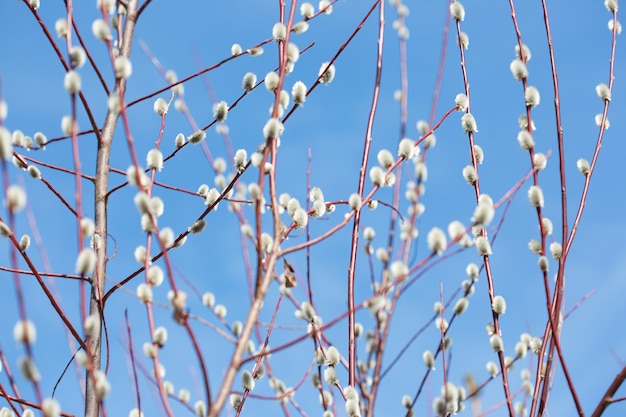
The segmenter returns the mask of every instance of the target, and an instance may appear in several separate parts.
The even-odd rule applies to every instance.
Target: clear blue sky
[[[610,130],[606,132],[583,220],[567,263],[566,312],[591,290],[596,292],[565,322],[562,345],[585,410],[589,414],[626,358],[626,338],[621,328],[626,280],[626,253],[623,185],[626,126],[623,119],[625,60],[618,36]],[[277,166],[278,188],[305,202],[308,148],[312,154],[311,185],[321,187],[328,201],[346,200],[356,189],[375,72],[377,11],[337,60],[334,82],[317,88],[286,124]],[[172,69],[182,78],[229,56],[233,42],[248,48],[270,37],[273,24],[278,20],[278,1],[207,2],[196,0],[184,2],[153,1],[139,21],[132,53],[133,73],[128,82],[127,99],[133,100],[167,85],[136,41],[143,40],[166,70]],[[468,3],[462,28],[471,38],[466,54],[472,108],[479,130],[475,137],[486,153],[480,171],[481,189],[498,201],[529,169],[529,155],[517,145],[518,117],[524,110],[523,89],[508,70],[517,43],[508,2]],[[575,168],[580,157],[591,160],[598,133],[593,117],[603,109],[594,86],[608,82],[611,35],[606,25],[611,16],[599,0],[549,3],[552,34],[561,89],[570,225],[578,205],[584,179]],[[40,130],[50,138],[61,136],[61,118],[70,112],[69,98],[63,87],[64,70],[25,3],[10,1],[0,4],[2,98],[10,108],[4,127],[31,135]],[[248,301],[238,221],[223,202],[207,219],[207,229],[170,254],[179,284],[190,294],[189,311],[220,325],[181,277],[185,276],[200,293],[211,290],[228,309],[227,321],[244,320]],[[538,237],[536,214],[526,199],[527,182],[513,202],[494,247],[492,262],[496,291],[507,298],[508,310],[502,321],[506,353],[511,355],[521,332],[539,335],[545,323],[545,299],[536,257],[527,250],[528,240]],[[429,153],[424,215],[417,221],[420,235],[411,267],[428,254],[425,236],[433,226],[444,228],[454,219],[468,224],[475,205],[474,190],[465,183],[460,172],[469,161],[467,136],[460,127],[460,113],[453,114],[436,133],[438,145]],[[553,154],[540,178],[546,201],[544,211],[560,229],[560,195],[552,84],[541,2],[518,2],[517,15],[523,40],[532,49],[528,81],[541,91],[541,104],[534,110],[536,151]],[[448,5],[440,2],[407,2],[409,96],[407,137],[417,139],[416,121],[429,117]],[[123,311],[128,309],[139,360],[147,365],[140,348],[148,336],[145,308],[133,296],[142,275],[113,297],[106,310],[111,352],[111,394],[105,402],[109,416],[126,415],[134,404]],[[465,278],[465,264],[480,261],[473,247],[428,271],[402,298],[393,320],[387,364],[415,331],[429,320],[442,283],[446,300]],[[285,81],[288,91],[298,79],[311,86],[322,62],[329,60],[362,19],[372,2],[340,0],[331,15],[313,19],[308,32],[291,38],[302,49],[314,42]],[[10,166],[10,183],[23,182],[53,271],[73,274],[76,255],[76,229],[72,217],[43,184]],[[185,102],[200,127],[211,122],[214,100],[232,103],[241,93],[241,78],[250,70],[261,79],[276,67],[277,47],[271,42],[260,57],[243,56],[185,85]],[[480,383],[487,377],[485,362],[495,359],[483,327],[491,320],[486,279],[482,273],[467,313],[454,323],[450,380],[460,385],[470,372]],[[346,311],[346,285],[351,225],[311,250],[311,274],[315,299],[325,323]],[[70,357],[63,327],[31,276],[23,276],[29,316],[39,329],[33,354],[42,374],[43,395],[47,397]],[[399,106],[392,95],[400,86],[395,10],[386,2],[385,52],[381,95],[373,133],[371,164],[380,148],[396,152],[399,135]],[[146,241],[133,200],[135,189],[124,188],[109,200],[111,258],[108,273],[110,282],[119,281],[137,268],[132,251]],[[375,415],[402,415],[401,395],[413,396],[424,371],[420,354],[436,347],[437,333],[432,325],[383,381]],[[170,311],[156,307],[157,325],[167,325],[171,338],[161,354],[170,381],[191,391],[191,404],[203,398],[196,360],[187,337],[171,319]],[[247,97],[229,114],[227,122],[233,147],[252,152],[260,144],[272,97],[262,86]],[[194,192],[202,182],[213,186],[215,175],[198,146],[188,146],[159,173],[156,180]],[[16,360],[24,354],[11,335],[18,316],[11,273],[0,275],[0,344],[16,375]],[[167,203],[158,224],[182,232],[205,208],[200,198],[157,188],[155,192]],[[138,157],[143,166],[161,127],[150,99],[129,110]],[[208,327],[193,323],[209,367],[212,390],[216,392],[232,347]],[[311,342],[272,356],[273,371],[289,386],[296,386],[311,363]],[[104,45],[93,37],[90,24],[99,14],[93,2],[74,2],[77,25],[110,86],[114,81]],[[454,105],[454,97],[464,89],[452,26],[436,120]],[[275,347],[305,332],[289,301],[284,299],[270,344]],[[107,98],[89,66],[80,69],[84,92],[99,124],[103,122]],[[64,411],[81,416],[83,406],[72,366],[56,390]],[[72,168],[70,141],[49,145],[45,151],[18,152],[39,161]],[[561,371],[557,370],[549,408],[551,415],[572,415],[575,411]],[[166,120],[162,149],[167,156],[174,148],[174,136],[194,132],[184,115],[172,109]],[[375,212],[364,211],[361,224],[377,229],[374,247],[384,246],[390,211],[382,206]],[[68,201],[74,202],[74,177],[40,166],[42,173]],[[76,322],[78,315],[77,283],[56,280],[68,316]],[[440,395],[441,363],[416,406],[416,415],[429,415],[433,396]],[[123,131],[118,123],[111,165],[124,171],[131,163]],[[310,417],[323,414],[308,380],[294,397]],[[368,260],[360,249],[357,270],[357,303],[370,295]],[[54,36],[54,22],[65,15],[63,3],[44,0],[38,13]],[[154,389],[140,376],[145,416],[164,415]],[[81,166],[86,174],[94,174],[95,137],[80,138]],[[335,213],[323,219],[310,219],[314,238],[342,220],[348,208],[339,205]],[[245,416],[282,414],[276,402],[254,399],[246,404]],[[346,322],[342,321],[326,334],[347,358]],[[500,381],[493,381],[480,398],[486,410],[503,399]],[[228,158],[223,139],[211,128],[205,141],[214,157]],[[269,323],[279,290],[273,285],[261,318]],[[17,216],[17,235],[32,233],[25,211]],[[93,216],[92,186],[85,180],[85,215]],[[306,271],[305,257],[300,253],[289,258],[302,278]],[[7,240],[0,243],[0,266],[11,265]],[[510,373],[513,392],[521,386],[521,363]],[[258,382],[255,394],[273,395],[266,378]],[[30,386],[17,374],[23,397],[34,399]],[[304,232],[293,234],[283,248],[306,241]],[[167,284],[155,290],[155,300],[166,304]],[[622,403],[611,406],[605,416],[624,415]],[[373,319],[362,310],[356,316],[368,329]],[[383,188],[376,197],[391,203],[391,191]],[[34,246],[28,251],[39,268],[43,263]],[[256,182],[257,172],[245,173],[242,182]],[[124,182],[123,175],[112,174],[111,187]],[[89,125],[82,109],[78,118],[81,130]],[[301,286],[293,292],[299,301],[306,298]],[[174,404],[175,415],[186,416],[184,407]],[[336,396],[338,415],[344,415],[343,402]],[[347,371],[338,371],[342,385],[347,384]],[[405,215],[407,203],[402,197],[399,209]],[[364,342],[360,340],[358,354],[364,358]],[[403,182],[414,171],[406,165]],[[0,383],[9,387],[3,370]],[[504,407],[492,415],[506,415]],[[244,213],[252,221],[251,208]]]

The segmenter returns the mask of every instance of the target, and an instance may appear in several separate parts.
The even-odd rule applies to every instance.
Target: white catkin
[[[257,75],[251,72],[249,72],[244,75],[244,77],[242,81],[242,87],[246,92],[250,92],[254,87],[255,86],[257,81]]]
[[[335,68],[334,64],[330,64],[330,62],[324,62],[321,66],[318,74],[320,77],[320,82],[326,84],[328,84],[332,82],[335,76]]]
[[[314,7],[310,2],[306,2],[301,4],[300,9],[300,13],[304,18],[308,19],[312,17],[315,13],[315,11]]]
[[[305,32],[309,29],[309,25],[306,21],[302,21],[293,25],[292,29],[295,34],[300,34]]]
[[[285,40],[286,36],[286,27],[283,23],[277,22],[279,23],[274,24],[272,31],[272,36],[274,40],[278,42],[283,41]]]
[[[491,247],[489,242],[487,238],[482,236],[480,236],[476,238],[476,247],[478,252],[480,256],[486,256],[492,254]]]
[[[81,251],[78,256],[76,262],[76,272],[83,275],[92,273],[95,268],[96,260],[96,255],[94,251],[90,248],[86,248]]]
[[[495,313],[499,315],[501,315],[505,314],[506,310],[506,303],[505,298],[499,295],[494,297],[492,304],[492,308]]]
[[[474,212],[472,219],[473,222],[480,226],[485,226],[489,224],[493,218],[495,213],[492,200],[486,194],[482,194],[479,199],[478,204]]]
[[[116,57],[114,63],[115,77],[123,79],[127,79],[132,73],[132,65],[130,59],[125,56],[121,55]]]
[[[436,227],[431,229],[427,236],[427,243],[430,250],[439,255],[441,255],[445,251],[447,244],[447,240],[444,231]]]
[[[405,159],[408,159],[415,155],[416,149],[413,140],[407,138],[403,138],[400,142],[398,146],[398,155]],[[389,161],[385,161],[386,165]],[[391,166],[393,163],[391,161]]]
[[[519,81],[527,77],[528,75],[528,71],[525,63],[520,59],[516,59],[512,61],[510,65],[510,69],[515,79]]]
[[[455,103],[458,107],[458,111],[459,110],[465,111],[467,109],[468,101],[468,97],[464,94],[460,93],[462,94],[458,94],[455,98]]]
[[[526,89],[525,94],[525,101],[526,105],[530,107],[534,107],[538,105],[540,102],[540,95],[539,91],[536,87],[532,86],[528,86]]]
[[[464,32],[460,32],[457,40],[457,44],[467,50],[469,46],[469,36]]]
[[[454,1],[454,2],[450,4],[450,9],[451,17],[456,20],[461,21],[463,21],[465,16],[465,11],[463,5],[458,1]]]
[[[461,122],[463,128],[466,133],[478,132],[477,125],[477,124],[474,117],[471,113],[467,113],[462,116]]]
[[[307,89],[305,84],[301,81],[298,81],[293,85],[292,90],[292,98],[295,104],[301,106],[303,105],[306,99],[306,91]]]
[[[227,118],[228,112],[229,110],[228,105],[225,101],[221,101],[217,103],[216,103],[213,108],[213,117],[219,122],[224,122]]]
[[[540,187],[538,186],[532,185],[528,191],[528,195],[531,205],[535,207],[543,207],[544,205],[544,200],[543,193]]]

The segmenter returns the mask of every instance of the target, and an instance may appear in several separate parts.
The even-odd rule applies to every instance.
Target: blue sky
[[[585,411],[590,413],[626,357],[626,336],[619,330],[626,284],[624,198],[622,160],[626,153],[622,75],[626,69],[618,36],[610,129],[606,131],[583,219],[566,265],[566,312],[591,290],[596,291],[565,323],[561,343]],[[285,125],[277,168],[278,188],[305,202],[308,151],[312,154],[310,185],[321,187],[328,201],[346,200],[356,189],[375,72],[377,11],[336,61],[336,77],[330,85],[317,87]],[[517,42],[507,2],[468,3],[462,28],[471,38],[466,55],[472,107],[479,131],[474,138],[487,155],[480,171],[481,189],[498,201],[530,168],[528,154],[517,145],[518,117],[524,110],[523,89],[508,70]],[[584,178],[575,168],[579,157],[591,159],[598,132],[593,117],[603,109],[594,86],[608,82],[611,36],[606,23],[611,17],[601,1],[550,2],[550,20],[561,92],[570,224],[578,206]],[[278,1],[194,2],[152,2],[140,19],[136,33],[166,70],[172,69],[182,78],[198,71],[198,59],[207,67],[229,56],[233,42],[248,48],[271,36],[271,28],[278,19]],[[0,7],[2,97],[10,107],[4,127],[31,135],[40,130],[50,138],[61,136],[60,119],[71,110],[63,84],[64,71],[24,2],[3,2]],[[227,321],[244,320],[248,300],[238,221],[223,202],[207,219],[207,229],[170,254],[178,283],[190,294],[189,311],[221,325],[184,281],[183,276],[201,293],[211,290],[228,309]],[[511,205],[491,256],[496,292],[507,298],[508,310],[502,320],[505,354],[511,354],[521,332],[539,335],[545,323],[545,301],[536,257],[527,250],[528,241],[539,236],[535,212],[526,199],[527,182]],[[436,133],[437,144],[428,155],[429,175],[423,200],[426,210],[417,223],[420,234],[410,267],[428,255],[425,236],[433,226],[444,228],[454,219],[469,224],[475,205],[474,193],[460,173],[469,160],[467,136],[460,127],[460,113],[453,113]],[[560,195],[552,84],[541,4],[519,2],[516,12],[524,42],[530,47],[529,82],[541,91],[541,104],[534,110],[536,151],[553,154],[539,179],[545,195],[544,213],[560,228]],[[429,118],[447,6],[447,2],[407,2],[409,94],[407,137],[417,139],[416,121]],[[147,364],[139,348],[148,337],[146,311],[134,296],[141,275],[111,299],[106,312],[111,346],[110,395],[105,404],[109,415],[125,415],[135,406],[123,311],[128,310],[138,356]],[[446,300],[465,278],[465,264],[480,261],[473,247],[429,270],[402,298],[392,322],[387,364],[414,332],[428,322],[442,283]],[[315,41],[284,82],[288,90],[298,79],[311,86],[322,62],[329,60],[362,19],[372,2],[340,0],[331,15],[315,17],[306,33],[291,38],[301,49]],[[75,221],[45,187],[10,165],[10,184],[23,182],[50,264],[55,272],[73,274],[77,251]],[[212,100],[232,102],[241,94],[241,77],[250,70],[260,78],[276,67],[277,48],[271,42],[260,57],[243,56],[185,84],[185,102],[200,127],[212,121]],[[468,311],[454,323],[450,381],[460,384],[468,373],[481,382],[488,377],[484,363],[494,359],[484,327],[491,319],[486,279],[482,273]],[[311,250],[311,277],[317,307],[325,323],[344,313],[351,224]],[[42,374],[43,395],[47,397],[70,357],[62,325],[32,277],[23,276],[28,313],[39,331],[33,354]],[[370,168],[380,148],[396,152],[400,129],[399,106],[392,94],[400,87],[398,36],[392,27],[396,12],[387,2],[383,77],[373,136]],[[137,269],[133,248],[146,242],[132,198],[137,190],[126,187],[112,196],[109,205],[111,245],[117,248],[109,264],[109,285]],[[382,382],[375,415],[402,415],[401,395],[413,395],[423,375],[422,351],[436,348],[437,332],[432,324]],[[156,324],[168,327],[170,340],[162,352],[168,380],[191,391],[191,404],[202,398],[196,361],[185,333],[171,321],[171,311],[156,307]],[[227,122],[232,146],[252,152],[260,144],[272,97],[262,85],[230,112]],[[158,173],[156,180],[194,192],[202,182],[213,186],[215,174],[198,146],[187,146]],[[157,188],[155,192],[167,203],[158,225],[172,227],[178,235],[206,208],[199,197]],[[11,274],[2,271],[0,343],[12,369],[24,351],[11,337],[18,316]],[[140,164],[156,139],[161,125],[149,99],[129,110],[130,123]],[[233,346],[201,323],[193,323],[209,367],[213,393],[220,382]],[[131,54],[133,69],[126,96],[131,101],[167,85],[136,41]],[[312,343],[306,342],[271,357],[272,369],[289,387],[299,383],[312,360]],[[91,21],[100,16],[93,2],[80,2],[74,11],[78,27],[110,86],[114,80],[105,48],[91,33]],[[454,97],[464,89],[452,26],[436,119],[454,106]],[[304,333],[303,322],[293,318],[294,306],[284,299],[269,346],[277,346]],[[107,98],[88,66],[80,69],[85,94],[99,124],[104,120]],[[18,152],[42,162],[72,168],[71,142],[65,141],[48,146],[45,151]],[[64,412],[82,414],[75,371],[71,367],[56,391]],[[561,371],[557,369],[549,409],[552,415],[571,415],[575,411]],[[167,117],[162,148],[166,155],[174,149],[174,136],[194,132],[185,116],[172,109]],[[363,213],[362,225],[376,228],[375,248],[385,244],[390,210],[383,207]],[[55,280],[69,317],[78,324],[78,291],[75,281]],[[438,395],[442,379],[440,362],[416,406],[416,415],[430,415],[432,398]],[[68,201],[74,202],[74,177],[40,166],[42,173]],[[359,249],[357,268],[357,303],[371,295],[368,260]],[[322,415],[317,394],[306,381],[294,397],[309,416]],[[131,162],[123,131],[118,123],[111,165],[124,171]],[[141,376],[142,406],[146,415],[164,415],[153,387]],[[310,219],[311,235],[315,237],[341,221],[348,208],[338,205],[336,212],[323,219]],[[55,20],[65,15],[63,3],[44,0],[38,14],[53,33]],[[82,170],[92,175],[95,161],[95,137],[80,138]],[[244,413],[251,416],[282,412],[275,401],[251,399]],[[347,358],[346,321],[329,329],[327,336]],[[501,385],[493,380],[480,399],[485,410],[503,400]],[[205,142],[215,157],[228,158],[222,137],[211,127]],[[270,322],[279,287],[272,286],[262,314],[263,323]],[[303,252],[289,257],[301,279],[307,271]],[[32,233],[25,211],[17,216],[17,235]],[[90,184],[85,181],[85,215],[94,216]],[[510,373],[513,391],[521,386],[519,371],[529,362],[522,362]],[[10,266],[8,242],[0,244],[0,266]],[[282,248],[305,242],[305,232],[292,234]],[[255,394],[273,395],[266,378],[258,382]],[[367,329],[374,323],[368,312],[358,311],[357,318]],[[18,384],[25,398],[34,398],[29,385],[18,375]],[[155,300],[167,305],[166,285],[155,290]],[[608,408],[606,416],[623,415],[621,402]],[[381,201],[392,202],[391,189],[383,189],[376,195]],[[249,171],[241,178],[244,184],[256,181],[258,172]],[[43,263],[34,246],[28,251],[39,268]],[[112,173],[111,188],[125,181],[123,176]],[[82,109],[77,119],[82,129],[89,126]],[[414,172],[411,164],[404,164],[403,181]],[[307,296],[301,285],[293,294],[301,301]],[[337,415],[344,415],[343,402],[336,395]],[[264,215],[264,231],[270,231],[271,217]],[[339,379],[346,385],[347,371],[339,369]],[[405,215],[408,204],[402,197],[399,211]],[[184,415],[184,407],[173,404],[176,415]],[[360,339],[358,355],[364,357],[364,341]],[[244,215],[253,222],[252,209],[245,208]],[[375,263],[374,273],[380,278],[381,263]],[[0,382],[8,387],[4,370]],[[499,209],[493,227],[504,213]],[[492,415],[506,415],[504,407]]]

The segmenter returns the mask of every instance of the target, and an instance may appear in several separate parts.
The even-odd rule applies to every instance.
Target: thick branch
[[[104,313],[101,301],[104,293],[104,286],[106,274],[107,254],[107,197],[109,173],[109,164],[112,140],[118,118],[117,114],[109,111],[106,116],[101,136],[98,141],[95,183],[95,214],[96,234],[100,237],[97,252],[97,260],[96,269],[92,281],[92,286],[89,310],[89,315],[98,315],[102,317]],[[137,0],[131,0],[128,5],[128,11],[121,49],[121,54],[129,57],[136,19]],[[89,371],[86,380],[85,417],[99,417],[99,404],[95,388],[95,379],[90,376]],[[99,369],[101,364],[101,352],[102,328],[101,325],[90,339],[88,346],[92,358],[91,370]],[[118,91],[124,89],[126,84],[124,80],[119,80]]]

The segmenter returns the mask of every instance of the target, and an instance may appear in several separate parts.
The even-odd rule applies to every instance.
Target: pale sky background
[[[595,293],[566,320],[561,343],[586,414],[590,414],[626,358],[626,338],[622,325],[626,280],[623,158],[626,153],[622,73],[626,71],[619,35],[609,129],[605,134],[586,209],[567,263],[566,312],[593,289]],[[307,149],[312,151],[311,185],[321,187],[328,201],[346,200],[356,190],[366,124],[374,82],[378,20],[376,11],[336,62],[336,77],[329,86],[319,86],[286,123],[277,167],[278,189],[305,202]],[[241,0],[222,2],[192,1],[154,1],[140,18],[131,56],[133,67],[126,98],[131,101],[167,85],[136,41],[143,40],[163,66],[183,78],[198,71],[198,58],[207,67],[229,56],[233,42],[248,48],[270,37],[273,24],[278,20],[278,2]],[[474,139],[485,151],[485,163],[480,168],[481,189],[498,201],[530,168],[528,154],[517,145],[518,117],[524,110],[523,89],[508,70],[517,43],[508,2],[466,2],[463,29],[471,40],[466,54],[472,108],[479,130]],[[608,83],[611,34],[606,26],[611,16],[600,1],[548,2],[561,93],[570,225],[577,209],[584,178],[575,167],[580,157],[591,160],[598,132],[594,117],[604,106],[594,93],[597,83]],[[61,136],[60,119],[71,110],[63,85],[64,70],[25,3],[7,0],[0,5],[2,99],[10,106],[5,127],[32,135],[39,130],[51,138]],[[528,204],[526,182],[512,204],[493,249],[492,263],[496,292],[507,298],[508,310],[502,320],[505,354],[510,355],[522,331],[540,336],[545,322],[545,299],[537,259],[527,248],[528,240],[539,237],[535,210]],[[170,254],[179,286],[190,294],[189,311],[221,326],[181,277],[188,279],[199,292],[212,291],[228,309],[227,321],[244,320],[248,301],[238,221],[223,202],[207,219],[207,229]],[[469,224],[475,204],[474,193],[460,173],[469,160],[467,138],[460,126],[461,113],[453,113],[436,133],[438,145],[429,152],[424,214],[418,221],[420,236],[410,267],[428,255],[425,236],[432,227],[446,228],[453,219]],[[536,151],[553,154],[539,179],[546,198],[544,212],[560,230],[560,196],[552,84],[541,2],[517,2],[517,16],[524,42],[530,47],[529,82],[541,91],[541,104],[534,110]],[[416,122],[429,116],[448,5],[446,1],[407,2],[409,92],[408,137],[417,140]],[[149,338],[145,308],[133,297],[141,275],[112,297],[106,313],[111,346],[110,395],[105,403],[109,416],[126,415],[135,405],[123,311],[128,309],[138,361],[148,366],[140,347]],[[429,270],[403,297],[394,316],[386,359],[387,365],[413,333],[430,320],[441,282],[447,300],[463,281],[467,262],[480,262],[473,247]],[[301,49],[314,42],[284,82],[288,91],[298,79],[312,86],[322,62],[329,60],[362,19],[372,2],[339,0],[332,14],[311,20],[309,32],[291,38]],[[10,183],[23,181],[51,266],[55,272],[74,273],[76,246],[75,221],[47,188],[9,165]],[[451,328],[453,343],[449,380],[460,385],[470,373],[479,383],[487,379],[486,362],[494,359],[484,327],[491,319],[485,275],[481,274],[468,311]],[[241,78],[250,70],[262,78],[276,67],[277,47],[271,42],[260,57],[243,56],[185,85],[185,102],[200,127],[212,121],[212,100],[232,102],[241,94]],[[351,225],[311,250],[311,274],[316,305],[325,323],[345,312]],[[70,358],[63,327],[33,278],[23,275],[28,314],[39,330],[33,354],[42,375],[41,387],[47,398]],[[395,10],[386,2],[385,52],[381,95],[374,129],[370,168],[381,148],[396,152],[399,132],[399,106],[392,95],[400,86]],[[132,198],[137,190],[126,187],[110,199],[110,248],[117,247],[108,271],[111,282],[119,281],[136,269],[133,248],[146,242]],[[383,381],[376,407],[376,416],[404,415],[401,395],[413,396],[423,376],[422,351],[437,348],[437,331],[431,324]],[[161,353],[169,381],[191,391],[191,404],[203,398],[197,360],[182,329],[173,322],[169,311],[156,307],[157,325],[167,326],[171,338]],[[233,149],[244,148],[251,154],[261,141],[272,98],[263,86],[248,95],[227,117]],[[215,174],[198,146],[187,146],[159,172],[156,180],[195,192],[202,182],[213,186]],[[0,343],[25,398],[34,399],[31,388],[19,374],[15,363],[25,350],[14,342],[11,331],[18,317],[12,274],[0,273]],[[155,188],[167,205],[158,226],[171,226],[178,235],[206,208],[200,198]],[[232,347],[207,326],[193,324],[209,368],[212,391],[215,396]],[[128,111],[140,164],[156,139],[161,125],[149,99]],[[272,371],[290,387],[300,383],[313,355],[311,341],[272,356]],[[91,22],[100,15],[93,2],[75,2],[75,17],[81,33],[110,86],[113,78],[105,47],[92,36]],[[464,89],[452,26],[436,120],[454,105],[454,97]],[[305,333],[303,322],[294,319],[291,301],[283,299],[270,345],[277,346]],[[84,92],[99,124],[104,120],[106,97],[90,66],[80,68]],[[67,413],[83,415],[73,365],[57,388],[56,396]],[[549,409],[550,415],[574,415],[575,410],[561,371],[557,369]],[[17,152],[40,161],[72,168],[70,141],[48,145],[45,151]],[[174,136],[194,132],[184,115],[172,109],[166,120],[162,149],[167,156],[174,148]],[[390,210],[381,206],[375,212],[363,211],[362,225],[376,228],[375,248],[385,245]],[[442,368],[439,362],[415,408],[416,415],[431,415],[432,399],[439,394]],[[78,324],[78,294],[76,281],[56,280],[68,316]],[[308,416],[322,416],[317,393],[306,380],[294,397]],[[165,415],[155,391],[141,374],[142,406],[146,416]],[[42,173],[73,204],[74,177],[40,166]],[[111,164],[123,171],[131,164],[126,140],[119,122]],[[65,14],[63,2],[43,0],[38,13],[54,36],[54,22]],[[359,249],[356,302],[370,296],[368,260]],[[283,413],[275,401],[248,399],[244,416],[277,415]],[[80,137],[81,166],[86,174],[94,173],[94,136]],[[313,238],[341,221],[347,208],[338,205],[335,213],[323,219],[310,219]],[[493,380],[480,397],[484,411],[503,400],[501,382]],[[346,320],[326,332],[332,342],[347,357]],[[213,128],[208,130],[206,142],[214,156],[228,158],[224,142]],[[537,359],[530,355],[510,373],[512,392],[521,388],[520,370]],[[273,283],[261,318],[270,321],[279,289]],[[289,257],[302,280],[307,270],[303,252]],[[18,215],[16,235],[32,234],[25,211]],[[85,215],[93,216],[92,186],[85,180]],[[266,377],[258,382],[254,394],[273,396]],[[0,266],[10,266],[8,243],[0,243]],[[626,405],[619,403],[607,408],[606,416],[623,416]],[[356,318],[368,329],[374,322],[367,311],[359,311]],[[155,290],[155,300],[166,304],[167,283]],[[294,233],[283,247],[305,242],[305,233]],[[186,408],[171,400],[176,416],[192,415]],[[381,201],[392,202],[390,188],[376,194]],[[43,264],[35,246],[28,251],[39,268]],[[337,416],[345,415],[343,401],[336,392]],[[242,177],[244,184],[257,180],[256,170]],[[112,174],[111,188],[125,181],[123,176]],[[81,129],[89,126],[82,108],[78,118]],[[358,358],[365,358],[364,339],[359,339]],[[298,300],[306,300],[302,285],[293,292]],[[403,182],[413,173],[412,165],[405,164]],[[348,384],[345,368],[338,371],[342,385]],[[7,390],[9,385],[3,369],[0,381]],[[403,198],[399,209],[405,216],[407,201]],[[498,209],[492,229],[504,213]],[[252,223],[252,209],[246,208],[245,214]],[[491,415],[506,415],[503,406]],[[380,276],[380,263],[375,263],[376,278]],[[550,262],[552,276],[558,264]],[[235,414],[227,407],[224,416]]]

